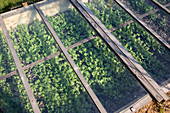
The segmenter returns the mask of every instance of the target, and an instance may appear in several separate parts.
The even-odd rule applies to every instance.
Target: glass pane
[[[105,2],[105,0],[93,0],[93,2],[91,3],[85,3],[87,6],[93,13],[107,28],[107,29],[111,30],[112,28],[122,24],[131,20],[133,19],[123,10],[116,4],[113,5],[112,1],[111,3]]]
[[[156,82],[160,84],[165,81],[168,80],[170,71],[169,72],[170,65],[170,61],[169,56],[170,58],[170,52],[156,41],[152,38],[152,36],[147,33],[143,28],[136,23],[132,23],[119,29],[112,33],[117,37],[117,38],[123,45],[132,55],[142,66],[152,77],[152,78],[156,80]]]
[[[6,25],[10,33],[10,37],[12,38],[14,47],[15,47],[17,53],[22,64],[22,66],[27,65],[50,55],[57,52],[58,48],[56,44],[55,45],[55,41],[52,37],[45,25],[42,23],[39,15],[35,8],[32,6],[30,6],[30,10],[22,12],[23,13],[16,14],[13,16],[8,17],[4,19]]]
[[[170,57],[170,52],[167,50],[162,46],[154,39],[143,29],[142,29],[140,25],[134,22],[130,24],[128,24],[128,25],[118,29],[119,30],[114,31],[113,34],[123,45],[132,55],[144,68],[157,82],[158,83],[160,84],[168,79],[170,63],[169,55]],[[112,9],[115,13],[114,9],[115,10],[119,12],[122,12],[122,10],[114,1],[110,7],[106,4],[109,4],[103,0],[98,0],[100,1],[95,1],[91,3],[86,4],[93,12],[98,18],[100,14],[101,16],[103,10],[108,8],[111,10]],[[165,30],[162,31],[165,32],[166,30],[167,34],[169,30],[167,26],[168,26],[168,24],[163,24]],[[110,26],[110,21],[112,20],[108,19],[104,23],[105,26]],[[167,18],[161,18],[161,15],[158,20],[160,20],[165,19]],[[124,15],[119,15],[120,18],[124,18]],[[159,26],[157,27],[161,29],[164,29]],[[112,12],[109,13],[111,14],[107,16],[113,15],[112,14]],[[160,24],[157,21],[153,23],[155,23]],[[119,17],[117,16],[113,17],[115,18]],[[102,8],[98,8],[101,7],[103,6],[103,9]],[[127,4],[123,2],[123,3],[127,5]],[[132,3],[130,4],[132,7]],[[150,4],[147,2],[146,2],[146,3]],[[166,35],[169,36],[169,35],[170,34]],[[100,5],[101,4],[102,4],[104,5]],[[165,22],[166,23],[166,21],[164,20]]]
[[[88,82],[89,84],[92,88],[107,111],[107,112],[111,113],[114,112],[124,106],[138,99],[146,94],[146,93],[143,88],[142,89],[136,80],[137,79],[134,79],[132,74],[127,70],[113,53],[108,47],[106,44],[104,44],[100,37],[96,37],[96,38],[92,40],[74,48],[70,50],[69,51],[69,52],[81,71]]]
[[[49,22],[53,28],[54,30],[60,38],[65,47],[68,47],[75,43],[76,43],[90,36],[94,35],[94,32],[92,32],[90,27],[80,14],[74,9],[70,2],[65,0],[55,0],[51,3],[49,0],[48,6],[46,3],[39,5],[40,8],[43,12]]]
[[[0,77],[9,73],[15,70],[16,70],[16,66],[14,62],[13,58],[7,43],[6,39],[2,30],[0,26]]]
[[[55,1],[57,2],[52,3],[56,6],[47,7],[49,6],[44,7],[43,5],[39,5],[41,9],[48,19],[48,20],[53,27],[59,37],[64,44],[69,50],[69,52],[73,59],[76,63],[87,81],[94,91],[97,96],[104,106],[108,112],[113,112],[135,100],[147,93],[142,89],[138,83],[129,72],[125,68],[106,45],[102,41],[99,37],[89,42],[85,43],[85,40],[89,40],[91,36],[97,36],[94,31],[89,25],[73,7],[69,2]],[[118,19],[116,24],[110,25],[110,28],[124,22],[129,20],[129,17],[124,16],[121,22]],[[54,15],[48,12],[48,8],[50,10],[51,7],[56,7]],[[74,49],[71,45],[75,43],[78,43]],[[62,6],[68,6],[66,7],[60,7]],[[57,6],[56,4],[61,4]]]
[[[169,14],[168,14],[159,8],[154,3],[149,0],[138,0],[140,1],[132,0],[121,0],[123,4],[133,11],[133,13],[139,17],[140,19],[146,23],[148,27],[152,29],[159,35],[164,39],[170,44],[170,38],[169,38],[170,36],[169,31],[170,33],[169,25],[170,17],[169,19]],[[151,13],[150,15],[145,16],[143,15],[151,11],[155,9],[158,9],[159,11],[155,13]]]
[[[13,75],[13,76],[1,81],[0,82],[0,109],[1,109],[3,113],[33,113],[33,111],[30,103],[28,97],[21,80],[19,75],[17,74],[18,75]]]
[[[61,54],[49,60],[35,66],[30,69],[25,71],[29,82],[38,104],[41,112],[44,113],[50,112],[50,113],[54,112],[61,113],[91,113],[98,112],[98,111],[89,97],[81,83],[74,72],[70,65],[65,59],[63,54]]]

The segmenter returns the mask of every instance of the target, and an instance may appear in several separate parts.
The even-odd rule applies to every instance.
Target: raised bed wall
[[[23,24],[29,24],[33,22],[34,20],[38,18],[40,21],[41,19],[39,15],[33,5],[31,5],[21,8],[5,13],[1,14],[4,19],[4,21],[8,30],[12,29],[10,28],[14,28],[18,25]],[[57,13],[59,12],[63,12],[70,8],[74,8],[73,7],[68,0],[59,0],[55,2],[53,1],[55,0],[50,0],[43,2],[38,3],[38,4],[43,12],[44,14],[48,14],[48,16],[53,16]],[[88,0],[83,0],[84,2],[88,2]],[[1,31],[1,27],[0,29]]]

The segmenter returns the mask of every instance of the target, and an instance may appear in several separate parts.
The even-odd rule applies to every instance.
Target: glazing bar
[[[51,55],[39,60],[27,65],[23,67],[24,70],[28,69],[38,64],[43,62],[44,61],[48,60],[54,57],[59,54],[61,53],[56,52],[58,53],[55,53]],[[79,42],[74,44],[67,48],[67,50],[71,49],[77,46],[75,46],[76,44],[78,46],[79,45],[84,43],[96,37],[88,37],[88,38],[83,40]],[[109,30],[111,32],[112,32],[122,27],[132,23],[135,21],[133,20],[131,20],[127,22],[120,25]],[[0,81],[12,76],[18,72],[16,71],[14,71],[12,72],[0,77]],[[142,18],[146,17],[152,14],[157,12],[158,10],[159,12],[159,9],[155,9],[155,10],[149,12],[139,17]],[[170,6],[170,3],[169,3],[164,6],[166,7]]]
[[[107,113],[105,109],[95,94],[89,85],[80,71],[75,63],[72,59],[67,50],[64,46],[60,39],[59,38],[56,33],[53,29],[50,24],[47,20],[40,8],[35,4],[34,5],[35,7],[42,19],[49,30],[53,36],[61,50],[70,64],[80,80],[86,90],[92,99],[94,103],[97,107],[99,111],[103,113]]]
[[[160,36],[153,30],[146,25],[148,24],[145,23],[139,18],[130,10],[123,4],[118,0],[115,0],[116,3],[123,9],[134,19],[147,31],[160,42],[161,42],[162,46],[163,45],[170,50],[170,45]]]
[[[81,0],[70,0],[72,3],[79,11],[85,18],[95,30],[99,33],[101,37],[109,46],[118,56],[128,68],[142,84],[156,100],[160,102],[161,101],[164,99],[166,100],[170,98],[162,91],[160,87],[151,77],[143,68],[143,67],[139,65],[139,64],[132,56],[121,44],[110,32],[101,22],[88,8]]]
[[[34,66],[39,64],[52,58],[60,54],[62,52],[60,51],[57,52],[53,54],[43,58],[34,62],[23,67],[23,70],[26,70]],[[66,48],[68,50],[73,49],[71,48],[77,47],[77,46],[89,41],[95,38],[95,36],[90,36],[92,37],[89,37],[81,41],[79,41],[79,42],[72,45]],[[18,73],[16,69],[15,71],[9,73],[5,75],[0,77],[0,81],[12,76]]]
[[[33,94],[29,84],[27,80],[27,78],[24,72],[24,70],[21,65],[20,61],[18,57],[14,47],[12,43],[12,41],[9,35],[8,31],[4,22],[0,14],[0,24],[5,36],[9,47],[13,57],[15,63],[21,79],[23,83],[24,87],[26,91],[31,104],[33,109],[34,113],[40,113],[40,111],[35,99],[34,95]]]
[[[155,9],[151,11],[140,16],[141,19],[150,15],[159,11],[161,9]],[[169,7],[170,5],[170,3],[169,3],[165,5],[163,6],[165,7]]]
[[[160,8],[169,14],[170,14],[170,10],[169,9],[165,7],[157,1],[155,0],[150,0]]]

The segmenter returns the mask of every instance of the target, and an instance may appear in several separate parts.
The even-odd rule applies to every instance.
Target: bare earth
[[[137,113],[170,113],[170,100],[167,101],[158,103],[154,101],[149,102],[149,103],[136,112]],[[167,93],[170,98],[170,91]]]

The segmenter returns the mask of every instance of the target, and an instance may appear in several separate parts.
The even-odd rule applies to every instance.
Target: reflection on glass
[[[3,113],[33,113],[32,107],[29,101],[28,97],[21,80],[19,75],[17,74],[18,75],[13,75],[13,76],[1,81],[0,82],[0,109],[1,109]]]
[[[147,0],[137,0],[139,1],[133,0],[120,0],[123,4],[127,6],[129,9],[138,14],[143,14],[147,13],[151,11],[155,8],[157,7],[153,5],[151,1]]]
[[[70,113],[91,113],[98,112],[98,111],[82,86],[81,83],[74,72],[70,65],[65,59],[63,54],[61,54],[53,58],[30,69],[26,71],[27,77],[38,104],[41,112],[43,113],[45,112]]]
[[[16,70],[16,68],[15,64],[13,60],[13,57],[12,56],[9,48],[5,37],[2,30],[0,30],[0,77],[9,73],[15,70]]]
[[[170,6],[168,7],[167,7],[170,11]]]

